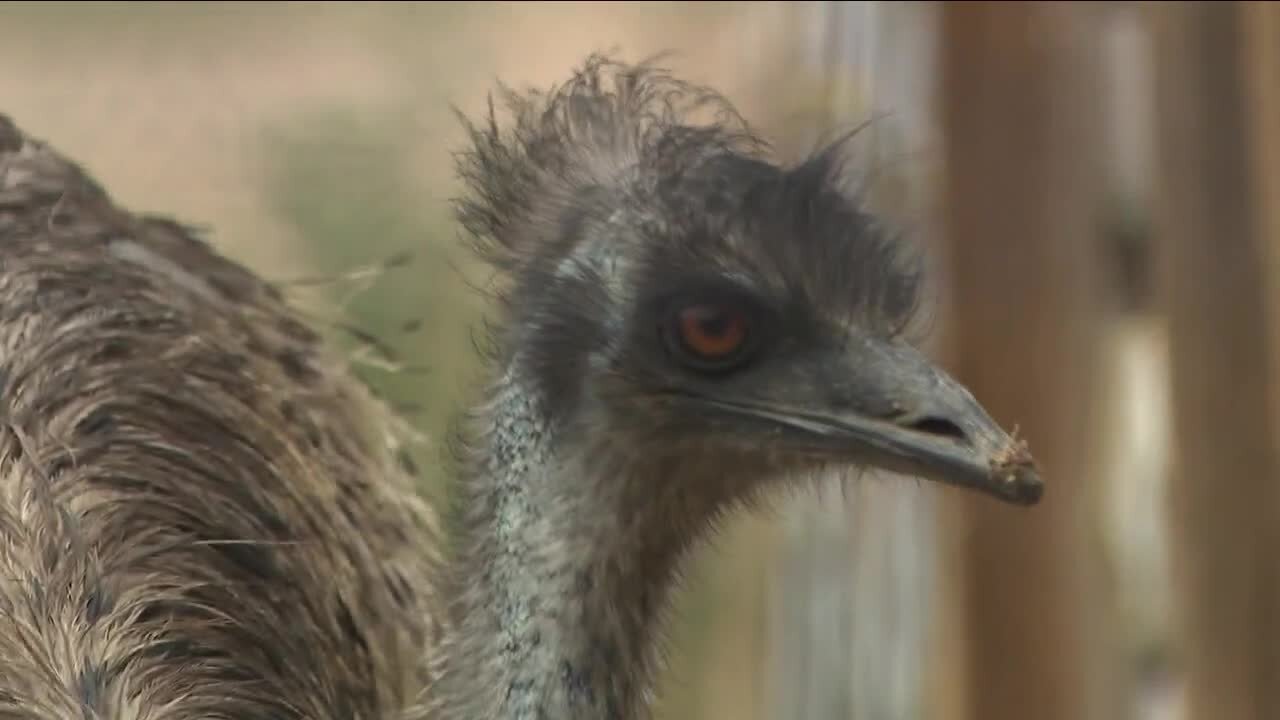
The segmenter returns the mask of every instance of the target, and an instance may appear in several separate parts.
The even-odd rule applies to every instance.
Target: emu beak
[[[785,404],[717,403],[722,409],[782,428],[790,443],[837,459],[858,462],[980,492],[1015,505],[1034,506],[1043,495],[1043,484],[1026,444],[1007,433],[989,415],[966,388],[907,345],[870,342],[840,360],[844,382],[833,383],[835,397],[859,399],[808,403],[801,409]]]

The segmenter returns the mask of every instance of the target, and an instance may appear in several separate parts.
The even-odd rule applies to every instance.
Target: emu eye
[[[739,307],[710,303],[701,303],[680,307],[672,315],[667,334],[682,358],[699,369],[706,370],[725,370],[743,360],[751,338],[752,323],[749,314]]]

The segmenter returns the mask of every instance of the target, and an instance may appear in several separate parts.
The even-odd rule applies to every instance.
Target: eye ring
[[[745,363],[754,347],[758,329],[753,314],[740,304],[713,300],[704,300],[684,303],[673,307],[665,324],[664,332],[669,348],[684,365],[702,372],[724,372],[735,369]]]

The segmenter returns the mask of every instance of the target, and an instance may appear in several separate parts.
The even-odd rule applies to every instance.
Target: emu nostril
[[[960,442],[967,442],[968,438],[962,430],[954,423],[944,418],[929,416],[908,424],[909,428],[920,432],[950,438]]]

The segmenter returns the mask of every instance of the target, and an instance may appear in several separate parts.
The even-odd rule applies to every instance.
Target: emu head
[[[595,57],[570,83],[549,93],[504,93],[516,120],[513,131],[501,133],[491,116],[487,127],[471,127],[473,146],[459,164],[471,191],[458,213],[490,261],[507,275],[499,360],[535,386],[550,420],[577,443],[605,443],[625,461],[661,464],[663,483],[713,483],[725,496],[740,497],[770,481],[832,469],[879,467],[975,489],[1021,505],[1038,502],[1042,486],[1027,450],[993,421],[969,392],[906,342],[901,332],[917,305],[921,277],[916,260],[846,189],[844,143],[836,143],[796,166],[777,166],[727,102],[712,92],[684,84],[652,66],[625,66]]]

